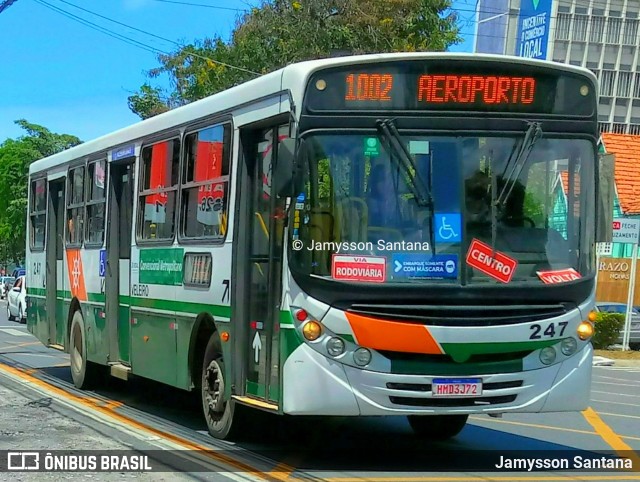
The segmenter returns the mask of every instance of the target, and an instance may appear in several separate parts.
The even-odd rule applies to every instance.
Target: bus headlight
[[[360,366],[365,366],[370,363],[371,359],[371,353],[368,349],[364,348],[358,348],[354,353],[353,358],[355,363]]]
[[[574,354],[577,348],[577,342],[574,337],[570,337],[563,339],[561,343],[561,350],[564,355],[567,356]]]
[[[322,327],[318,322],[311,320],[304,325],[302,330],[305,338],[309,341],[313,341],[319,338],[322,333]]]
[[[584,341],[592,337],[594,332],[594,328],[593,324],[587,321],[583,321],[578,325],[577,330],[577,334],[580,339]]]
[[[556,350],[552,347],[549,346],[542,349],[540,353],[540,360],[543,364],[548,365],[552,364],[555,361],[556,357]]]
[[[342,339],[335,337],[332,338],[327,341],[327,350],[330,355],[336,357],[344,353],[345,349],[345,344]]]

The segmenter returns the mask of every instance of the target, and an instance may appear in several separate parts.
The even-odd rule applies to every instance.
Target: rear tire
[[[22,308],[22,306],[20,306],[19,309],[18,319],[19,323],[26,323],[26,318],[24,315]]]
[[[209,433],[215,438],[225,440],[237,439],[242,430],[243,417],[246,421],[248,409],[239,405],[233,398],[225,402],[224,397],[225,387],[227,383],[220,339],[217,332],[213,332],[204,353],[201,378],[201,396],[203,412]]]
[[[454,437],[460,433],[464,427],[468,419],[469,415],[436,415],[434,416],[408,416],[408,421],[414,432],[418,436],[432,440],[441,441],[447,440]]]
[[[71,373],[74,384],[78,389],[86,389],[93,388],[97,385],[100,378],[99,366],[87,360],[86,336],[86,332],[82,315],[80,311],[76,311],[73,316],[71,325],[69,343],[70,365]]]

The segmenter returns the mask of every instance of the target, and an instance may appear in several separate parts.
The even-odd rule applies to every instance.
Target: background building
[[[476,16],[476,31],[474,47],[475,52],[514,55],[549,60],[585,67],[593,71],[598,78],[600,86],[599,119],[601,132],[640,135],[640,70],[639,66],[640,34],[640,0],[478,0]]]

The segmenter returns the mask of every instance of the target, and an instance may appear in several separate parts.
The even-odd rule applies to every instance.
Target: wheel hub
[[[210,411],[219,414],[224,413],[224,381],[221,368],[217,361],[212,360],[206,370],[205,379],[205,393],[206,401]]]

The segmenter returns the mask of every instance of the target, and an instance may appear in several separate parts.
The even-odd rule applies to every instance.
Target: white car
[[[7,295],[7,315],[9,321],[13,321],[26,322],[26,280],[25,276],[20,276],[15,283]]]

